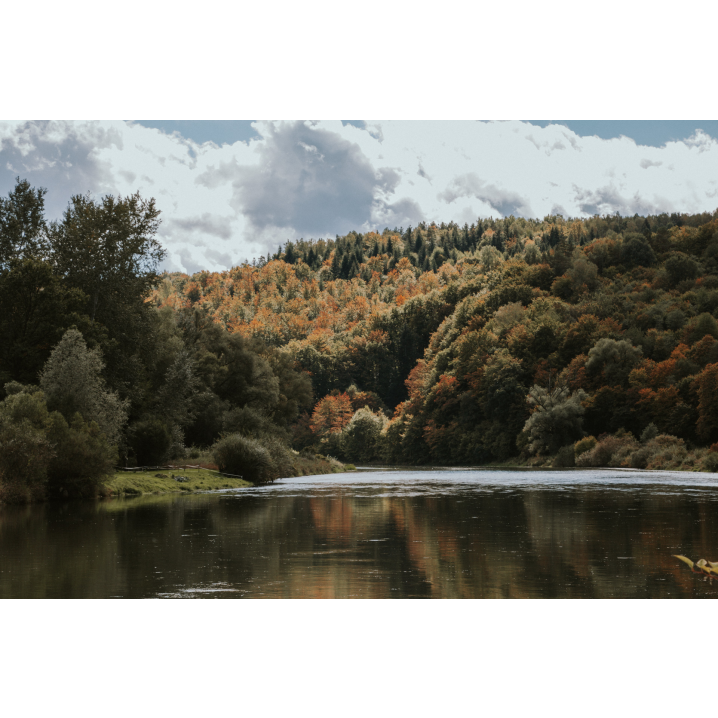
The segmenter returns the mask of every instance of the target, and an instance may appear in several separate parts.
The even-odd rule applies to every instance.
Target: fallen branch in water
[[[711,562],[701,559],[695,563],[686,557],[681,555],[672,555],[677,558],[689,566],[692,572],[711,578],[718,577],[718,562]]]

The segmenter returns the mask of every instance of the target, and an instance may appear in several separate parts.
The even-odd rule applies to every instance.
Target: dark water
[[[0,598],[63,597],[292,597],[302,598],[393,597],[460,598],[718,597],[718,585],[693,574],[671,554],[718,561],[718,475],[603,471],[380,471],[282,480],[268,487],[204,494],[152,497],[0,508]]]

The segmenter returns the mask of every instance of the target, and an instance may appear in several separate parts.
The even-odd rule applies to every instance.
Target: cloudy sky
[[[11,190],[17,175],[47,189],[47,216],[58,219],[72,194],[90,192],[96,195],[135,193],[155,197],[162,214],[161,240],[169,252],[165,268],[193,272],[202,269],[223,269],[276,249],[288,239],[331,236],[349,231],[414,225],[423,220],[473,222],[479,217],[506,216],[542,217],[553,212],[574,217],[608,213],[700,212],[718,209],[718,121],[621,122],[519,121],[353,121],[301,122],[203,121],[181,122],[128,121],[56,122],[0,122],[0,194]]]

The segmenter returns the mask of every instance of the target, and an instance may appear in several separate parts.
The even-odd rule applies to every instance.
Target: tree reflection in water
[[[274,486],[216,494],[159,497],[0,508],[0,597],[141,597],[164,596],[213,597],[424,597],[428,598],[571,597],[717,597],[718,587],[696,579],[674,556],[714,555],[718,547],[718,496],[713,485],[660,485],[645,483],[586,481],[575,483],[564,473],[559,484],[507,480],[505,471],[482,483],[452,475],[437,481],[435,476],[409,481],[398,471],[388,479],[294,479]]]

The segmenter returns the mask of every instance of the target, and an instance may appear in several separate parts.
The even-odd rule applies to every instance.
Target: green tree
[[[86,297],[80,290],[68,288],[53,272],[49,263],[36,259],[20,259],[9,268],[0,271],[0,371],[0,384],[13,380],[28,383],[34,383],[54,344],[58,342],[69,326],[73,324],[82,325],[88,322],[79,313],[84,306]]]
[[[0,500],[8,502],[23,502],[44,497],[49,463],[55,453],[53,445],[48,439],[44,430],[48,415],[47,409],[42,392],[17,391],[10,394],[4,401],[0,402]]]
[[[88,313],[92,321],[102,321],[106,324],[117,316],[118,308],[143,303],[148,293],[157,281],[159,264],[166,253],[155,237],[159,224],[159,212],[153,199],[143,200],[138,193],[125,198],[108,195],[96,202],[88,195],[73,196],[61,222],[53,224],[50,231],[52,257],[56,270],[70,285],[80,288],[88,296]]]
[[[526,422],[523,431],[528,441],[528,451],[533,454],[547,453],[552,454],[562,447],[571,444],[582,436],[582,418],[585,410],[580,401],[586,398],[586,393],[580,389],[571,394],[568,387],[559,387],[551,391],[538,385],[534,385],[529,393],[528,404],[534,407],[534,411]]]
[[[642,349],[634,346],[626,340],[616,340],[608,338],[601,338],[589,352],[585,367],[588,373],[594,375],[601,373],[605,381],[615,384],[626,384],[631,371],[642,358]]]
[[[127,419],[128,402],[120,400],[116,393],[108,390],[102,377],[103,362],[98,349],[89,350],[80,332],[76,329],[70,329],[64,335],[62,339],[53,350],[40,375],[40,385],[46,396],[49,409],[58,411],[67,419],[72,420],[77,412],[87,422],[93,421],[97,423],[111,445],[118,445]]]
[[[8,268],[25,259],[43,259],[47,253],[46,223],[44,217],[44,197],[47,190],[32,188],[27,180],[21,180],[18,176],[14,190],[10,192],[7,198],[0,198],[0,269]]]
[[[56,273],[67,287],[79,288],[87,297],[85,311],[93,327],[85,333],[89,341],[99,343],[106,363],[105,375],[111,387],[136,406],[142,401],[148,370],[155,347],[151,306],[146,301],[149,292],[158,281],[158,269],[165,252],[155,237],[159,224],[159,213],[153,199],[145,200],[137,194],[125,198],[108,196],[96,201],[88,196],[74,196],[60,223],[53,223],[49,230],[51,258]]]
[[[379,458],[381,447],[381,433],[388,420],[382,413],[374,413],[367,407],[363,407],[355,412],[349,423],[342,431],[342,446],[345,454],[350,460],[365,462]]]

